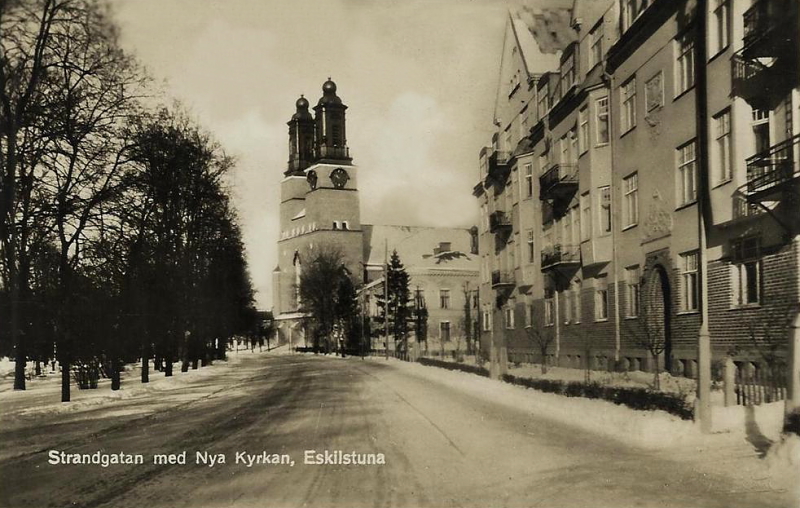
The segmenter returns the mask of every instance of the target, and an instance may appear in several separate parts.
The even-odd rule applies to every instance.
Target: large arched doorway
[[[647,280],[644,307],[644,314],[643,318],[647,320],[645,327],[647,334],[650,335],[649,340],[663,347],[664,370],[670,373],[672,369],[672,347],[671,324],[672,305],[670,281],[665,268],[661,264],[657,264],[652,267]]]

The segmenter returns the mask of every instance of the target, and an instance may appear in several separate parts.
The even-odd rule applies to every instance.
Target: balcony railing
[[[491,233],[506,232],[510,230],[512,226],[511,219],[509,215],[502,211],[494,211],[489,217],[489,225]]]
[[[492,272],[492,289],[513,287],[515,285],[515,281],[513,276],[511,272],[504,271],[498,270]]]
[[[551,247],[547,247],[541,251],[541,267],[543,271],[549,269],[565,265],[580,265],[580,248],[575,246],[556,244]]]
[[[795,153],[800,145],[800,134],[773,146],[768,150],[747,159],[747,182],[745,194],[749,200],[757,200],[774,191],[778,190],[783,184],[792,180],[798,175],[797,158]]]
[[[578,188],[578,168],[576,164],[572,163],[555,163],[552,167],[545,172],[540,178],[540,199],[544,200],[549,199],[556,199],[570,195]]]

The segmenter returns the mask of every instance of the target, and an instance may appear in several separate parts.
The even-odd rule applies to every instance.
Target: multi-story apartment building
[[[662,0],[613,0],[594,2],[576,0],[569,10],[558,6],[532,14],[524,9],[509,15],[500,79],[496,110],[497,133],[480,155],[480,182],[473,191],[481,204],[481,288],[483,343],[502,373],[506,358],[540,360],[540,343],[548,343],[548,360],[562,365],[645,370],[653,367],[648,343],[662,342],[661,366],[675,373],[696,376],[699,328],[706,322],[714,359],[731,356],[744,367],[772,349],[785,350],[787,334],[800,302],[797,235],[798,115],[798,2],[785,0],[712,0],[705,2]]]

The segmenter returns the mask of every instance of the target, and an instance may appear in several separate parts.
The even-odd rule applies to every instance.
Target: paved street
[[[725,507],[790,506],[787,491],[750,491],[731,478],[706,472],[691,461],[677,461],[667,453],[638,450],[554,423],[543,417],[446,385],[430,381],[398,362],[373,359],[253,355],[240,365],[150,400],[133,397],[92,409],[75,418],[68,413],[42,414],[25,419],[0,417],[0,439],[4,449],[0,458],[0,506],[22,507],[105,506],[109,507],[424,506],[616,506],[712,506]],[[50,465],[47,450],[61,450],[69,454],[94,452],[143,454],[143,465]],[[305,465],[305,450],[337,450],[385,456],[385,465]],[[235,464],[236,452],[287,454],[296,464]],[[153,464],[154,453],[178,453],[186,450],[187,464]],[[195,463],[196,451],[225,455],[227,463],[210,466]]]

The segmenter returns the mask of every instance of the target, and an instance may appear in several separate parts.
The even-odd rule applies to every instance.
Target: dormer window
[[[348,221],[342,221],[342,230],[349,230],[349,226]]]
[[[333,221],[332,228],[334,230],[338,230],[340,229],[340,225],[339,221]]]

